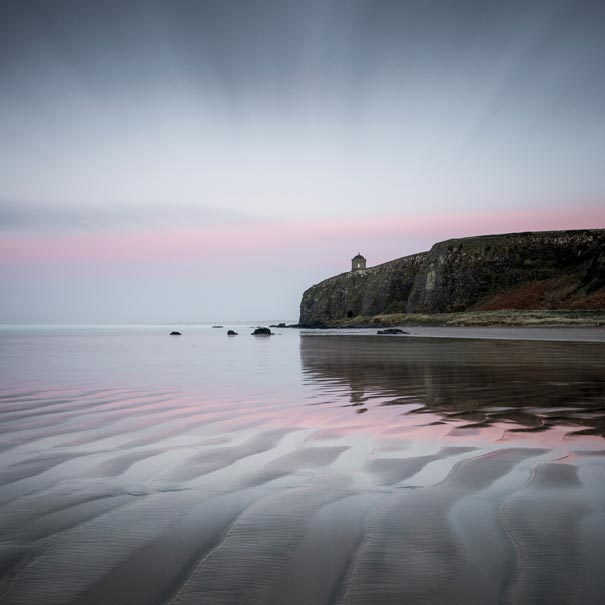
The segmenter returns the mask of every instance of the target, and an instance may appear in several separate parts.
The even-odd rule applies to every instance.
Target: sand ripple
[[[26,386],[0,389],[0,602],[13,605],[76,603],[272,604],[385,603],[597,603],[605,591],[605,575],[599,570],[605,551],[605,499],[602,438],[588,435],[573,437],[574,427],[556,421],[569,408],[575,428],[592,423],[601,396],[594,385],[544,383],[544,400],[558,389],[574,395],[542,406],[535,390],[524,407],[519,401],[524,388],[516,382],[507,397],[504,386],[517,370],[505,372],[491,400],[485,375],[471,385],[471,371],[455,374],[467,400],[454,402],[446,386],[450,357],[438,358],[443,375],[423,369],[422,379],[406,379],[387,363],[388,375],[339,370],[331,343],[324,366],[307,350],[304,391],[256,393],[240,399],[208,397],[200,390],[71,387],[35,389]],[[584,378],[593,370],[578,369]]]

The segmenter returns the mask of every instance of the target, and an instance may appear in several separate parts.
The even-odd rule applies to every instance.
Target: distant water
[[[173,326],[2,327],[0,337],[0,602],[14,604],[90,603],[303,603],[602,603],[605,586],[605,344],[593,343],[301,335],[297,330],[274,329],[274,337],[252,337],[250,326],[237,326],[237,338],[207,326],[181,326],[182,337],[167,336]]]

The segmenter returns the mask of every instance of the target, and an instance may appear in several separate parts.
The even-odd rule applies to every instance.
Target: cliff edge
[[[300,306],[299,325],[309,327],[326,326],[348,318],[399,313],[414,314],[435,314],[506,309],[555,309],[586,310],[605,309],[605,229],[518,233],[453,239],[435,244],[429,251],[397,259],[368,269],[349,272],[324,280],[305,291]]]

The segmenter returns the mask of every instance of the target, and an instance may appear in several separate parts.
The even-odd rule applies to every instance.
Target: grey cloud
[[[103,206],[87,204],[68,204],[26,201],[6,201],[0,201],[0,230],[75,229],[100,229],[138,225],[158,226],[193,225],[251,224],[268,219],[250,214],[223,211],[210,208],[173,204],[160,205],[108,204]]]

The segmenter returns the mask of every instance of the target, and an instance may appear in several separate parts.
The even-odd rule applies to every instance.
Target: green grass
[[[496,311],[473,311],[453,313],[431,314],[409,314],[399,313],[370,316],[362,316],[330,322],[329,327],[381,327],[404,326],[564,326],[605,327],[605,310],[576,311],[572,310],[498,310]]]

